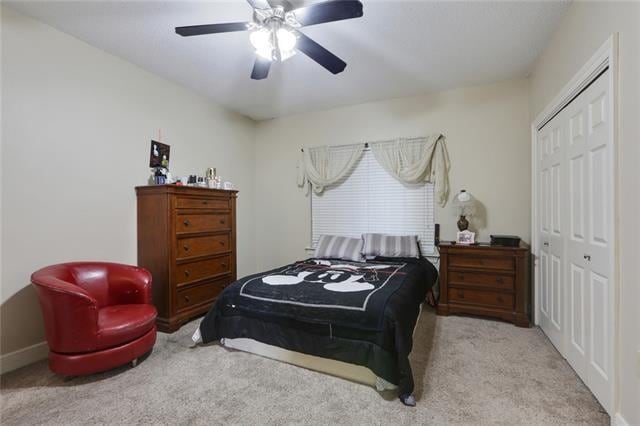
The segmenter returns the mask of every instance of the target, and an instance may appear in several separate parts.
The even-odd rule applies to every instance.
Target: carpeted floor
[[[155,350],[135,368],[125,367],[99,375],[66,381],[50,372],[45,360],[2,376],[2,424],[94,424],[99,423],[154,424],[273,424],[294,423],[317,424],[509,424],[609,424],[609,417],[581,381],[538,329],[521,329],[505,323],[462,317],[436,317],[432,311],[424,311],[416,330],[414,350],[411,357],[416,385],[417,408],[404,407],[392,394],[381,395],[372,388],[246,353],[229,350],[219,346],[192,347],[190,337],[198,322],[190,323],[173,335],[159,334]]]

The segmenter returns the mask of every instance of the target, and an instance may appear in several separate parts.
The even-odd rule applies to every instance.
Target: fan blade
[[[333,0],[300,8],[293,11],[296,19],[302,26],[306,26],[329,22],[362,17],[363,15],[363,6],[361,2],[357,0]]]
[[[235,22],[233,23],[212,24],[178,27],[175,28],[176,33],[182,36],[191,36],[209,34],[230,32],[245,31],[248,29],[248,22]]]
[[[271,6],[267,0],[248,0],[246,1],[250,4],[252,8],[257,9],[269,9],[272,7]]]
[[[260,80],[265,79],[268,75],[272,61],[263,58],[257,55],[256,58],[251,76],[252,79],[256,80]]]
[[[334,74],[338,74],[344,70],[347,64],[335,55],[305,35],[298,31],[296,31],[298,38],[296,46],[297,49]]]

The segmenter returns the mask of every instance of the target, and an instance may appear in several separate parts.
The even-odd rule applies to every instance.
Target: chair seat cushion
[[[129,304],[125,305],[114,305],[101,308],[98,312],[98,331],[97,348],[98,350],[112,347],[124,344],[142,336],[153,328],[157,314],[155,306],[147,304]]]

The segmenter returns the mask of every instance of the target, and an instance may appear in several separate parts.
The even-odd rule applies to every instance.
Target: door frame
[[[614,33],[606,41],[562,89],[559,93],[536,117],[531,125],[531,152],[532,162],[531,176],[532,188],[531,201],[532,209],[531,238],[531,248],[533,257],[534,289],[535,294],[532,300],[535,325],[540,324],[539,256],[540,244],[538,235],[539,215],[537,165],[538,167],[538,144],[537,135],[539,128],[549,121],[587,87],[607,66],[610,72],[609,93],[609,104],[611,108],[612,123],[610,127],[611,149],[609,164],[612,175],[609,200],[613,212],[608,231],[612,238],[610,257],[611,261],[611,284],[609,294],[610,307],[608,306],[611,347],[611,385],[610,394],[612,403],[610,415],[614,416],[617,403],[616,393],[618,378],[618,355],[617,346],[619,329],[617,314],[619,303],[619,292],[618,225],[619,210],[618,208],[619,192],[617,165],[618,161],[619,105],[618,89],[619,85],[618,33]]]

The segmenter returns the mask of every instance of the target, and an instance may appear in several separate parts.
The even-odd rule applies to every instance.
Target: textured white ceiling
[[[206,95],[222,106],[256,119],[261,119],[375,100],[415,95],[458,87],[524,77],[569,6],[568,2],[541,1],[537,2],[466,2],[388,1],[363,0],[365,17],[309,27],[301,30],[348,63],[346,71],[335,76],[302,54],[272,68],[267,80],[255,81],[250,79],[254,56],[246,32],[210,35],[184,38],[173,33],[176,26],[251,20],[252,9],[244,0],[206,2],[169,1],[112,1],[36,1],[10,2],[11,7],[154,73]],[[313,3],[296,0],[294,4]]]

